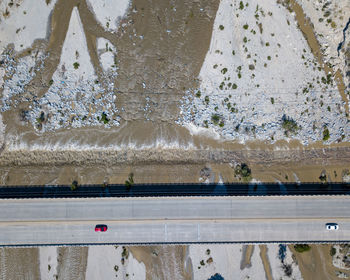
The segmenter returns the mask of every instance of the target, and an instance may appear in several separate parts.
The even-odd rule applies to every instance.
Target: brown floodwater
[[[106,32],[88,8],[85,0],[58,0],[51,15],[51,32],[47,42],[40,40],[34,46],[46,49],[51,54],[45,61],[45,67],[30,84],[27,89],[34,90],[40,97],[48,88],[48,83],[57,67],[73,7],[77,5],[84,28],[89,53],[99,79],[103,80],[96,49],[96,39],[102,37],[113,43],[118,48],[118,76],[115,81],[117,98],[116,105],[120,112],[121,126],[112,128],[94,127],[62,129],[52,132],[38,132],[30,125],[21,121],[19,113],[30,105],[22,102],[18,107],[2,114],[6,127],[7,145],[0,158],[0,181],[1,185],[69,183],[76,179],[81,183],[99,183],[106,181],[113,183],[123,183],[130,172],[134,172],[136,182],[198,182],[200,170],[208,165],[213,171],[217,182],[220,174],[224,181],[235,181],[232,164],[246,162],[251,166],[254,179],[265,181],[296,181],[317,181],[322,170],[326,169],[332,181],[340,181],[342,170],[350,166],[350,143],[336,143],[326,146],[320,141],[304,147],[299,141],[279,141],[273,144],[262,141],[250,141],[244,144],[233,141],[218,140],[208,135],[193,135],[185,128],[175,123],[179,116],[179,102],[185,91],[198,85],[197,77],[210,44],[212,28],[219,2],[210,0],[196,1],[171,1],[133,0],[131,8],[138,12],[133,14],[130,9],[116,33]],[[323,60],[323,56],[311,25],[301,8],[295,1],[291,1],[291,7],[295,11],[297,20],[315,56],[326,73],[331,70]],[[340,94],[344,96],[344,87],[340,73],[336,71],[336,79]],[[145,120],[144,108],[148,102],[152,109]],[[135,41],[134,34],[145,36],[142,41]],[[147,89],[143,88],[142,83],[147,84]],[[173,13],[174,4],[177,12]]]

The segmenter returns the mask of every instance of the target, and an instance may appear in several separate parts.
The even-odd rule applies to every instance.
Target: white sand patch
[[[57,247],[39,247],[40,263],[40,271],[41,279],[56,279],[57,271]]]
[[[115,72],[117,66],[115,62],[116,60],[117,51],[113,44],[109,41],[103,38],[98,38],[97,41],[97,49],[101,65],[104,71],[111,71]]]
[[[90,57],[83,27],[77,7],[73,7],[68,29],[63,46],[59,65],[53,75],[50,88],[43,98],[39,100],[39,106],[36,106],[31,113],[31,120],[33,125],[43,130],[52,130],[67,126],[78,127],[86,125],[98,125],[102,124],[109,125],[119,125],[118,118],[112,116],[116,111],[112,90],[106,93],[104,88],[100,85],[92,63]],[[38,118],[43,112],[45,116],[45,121],[38,124]],[[112,83],[107,87],[113,89],[114,84]]]
[[[297,264],[293,261],[292,254],[287,245],[281,248],[278,244],[270,244],[266,246],[268,247],[267,253],[271,268],[273,279],[292,279],[299,280],[303,279],[299,268]],[[285,274],[288,270],[292,273],[289,276]],[[283,262],[281,261],[283,257]]]
[[[189,253],[192,263],[194,280],[198,279],[199,280],[208,279],[212,276],[218,273],[225,279],[261,279],[265,273],[263,265],[259,255],[259,248],[255,246],[251,261],[252,266],[251,267],[240,270],[240,265],[242,253],[242,245],[231,245],[228,244],[224,245],[189,245]],[[211,257],[213,262],[207,262]],[[209,249],[211,253],[207,254],[207,249]]]
[[[35,39],[46,37],[48,30],[49,21],[49,16],[57,0],[52,0],[48,6],[44,0],[40,1],[35,1],[35,3],[31,0],[17,1],[9,0],[0,1],[0,54],[8,44],[13,43],[17,52],[31,46]],[[13,5],[9,5],[9,3],[13,3]]]
[[[184,113],[182,122],[186,124],[190,122],[197,126],[213,128],[222,136],[227,139],[234,139],[241,142],[255,139],[275,141],[281,139],[299,139],[305,144],[323,139],[324,126],[328,128],[330,133],[330,143],[343,137],[343,141],[348,141],[350,136],[350,129],[345,116],[345,111],[341,97],[333,80],[324,73],[313,56],[309,47],[298,27],[293,15],[282,6],[270,0],[242,2],[243,6],[237,1],[221,0],[214,24],[210,47],[201,69],[199,77],[201,81],[199,91],[192,92],[192,98],[184,99],[182,109]],[[286,136],[285,131],[282,127],[282,119],[284,115],[296,122],[297,129],[296,133],[290,133]]]
[[[95,72],[93,66],[91,62],[90,57],[87,46],[86,39],[82,24],[77,7],[74,7],[70,19],[69,26],[63,46],[61,55],[60,62],[53,76],[54,82],[59,82],[63,79],[73,81],[77,84],[81,81],[96,78]]]
[[[88,0],[87,2],[92,12],[94,12],[97,19],[106,30],[111,31],[117,31],[119,22],[126,12],[130,4],[130,0],[120,0],[116,1],[104,0]]]
[[[130,252],[128,258],[124,258],[124,264],[121,263],[123,249],[121,245],[115,248],[115,246],[89,246],[88,256],[86,274],[86,280],[103,279],[128,279],[140,280],[146,279],[146,269],[144,264],[139,262],[134,258]]]

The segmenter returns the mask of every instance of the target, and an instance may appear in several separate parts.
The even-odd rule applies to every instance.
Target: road
[[[270,196],[268,197],[187,197],[125,198],[53,199],[0,200],[0,245],[59,244],[133,243],[241,242],[267,242],[274,241],[278,242],[337,241],[350,241],[350,196]],[[98,223],[104,223],[108,225],[108,231],[104,233],[94,233],[94,226]],[[325,230],[326,222],[335,222],[339,224],[339,230],[332,232]]]

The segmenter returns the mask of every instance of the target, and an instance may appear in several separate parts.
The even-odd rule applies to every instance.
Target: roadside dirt
[[[259,150],[186,150],[173,149],[165,150],[152,149],[146,150],[104,151],[25,151],[8,152],[4,151],[0,159],[0,185],[48,184],[70,184],[74,179],[83,184],[100,184],[105,181],[111,183],[124,183],[129,173],[134,172],[134,183],[164,183],[199,182],[201,168],[210,167],[215,175],[214,182],[219,182],[219,175],[225,183],[239,181],[234,176],[233,164],[238,163],[247,163],[252,171],[252,177],[263,182],[273,182],[277,181],[286,182],[319,182],[319,176],[324,169],[330,182],[342,182],[342,172],[345,168],[350,166],[350,148],[346,147],[337,148],[302,150],[281,150],[277,151]]]

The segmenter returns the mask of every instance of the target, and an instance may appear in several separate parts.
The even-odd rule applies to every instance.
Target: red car
[[[107,231],[108,228],[107,225],[101,224],[99,224],[95,226],[95,232],[103,232]]]

